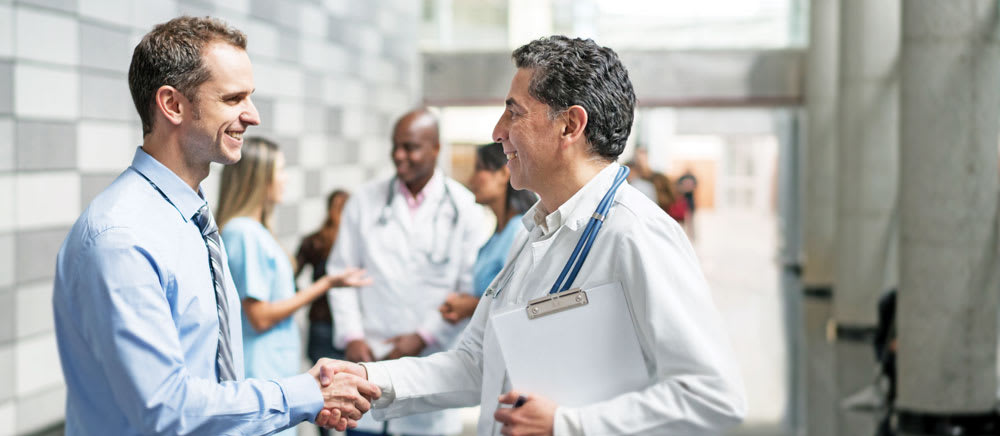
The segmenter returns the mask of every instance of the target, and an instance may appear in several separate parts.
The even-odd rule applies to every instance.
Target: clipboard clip
[[[548,295],[534,300],[529,301],[525,309],[529,320],[564,311],[570,309],[582,306],[587,305],[589,301],[586,292],[577,287],[566,291]]]

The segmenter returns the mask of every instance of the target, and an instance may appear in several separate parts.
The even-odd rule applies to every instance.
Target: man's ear
[[[563,115],[564,123],[563,130],[560,135],[571,143],[576,141],[584,136],[585,129],[588,122],[588,115],[585,109],[578,105],[573,105],[566,110]]]
[[[176,126],[180,124],[183,119],[191,110],[190,103],[184,95],[175,88],[169,85],[165,85],[158,88],[154,95],[154,101],[157,111],[161,115],[170,123]]]

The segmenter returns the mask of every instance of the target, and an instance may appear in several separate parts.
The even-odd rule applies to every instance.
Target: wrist
[[[422,328],[417,330],[416,334],[421,340],[423,344],[423,348],[432,345],[435,341],[434,336],[427,330]]]

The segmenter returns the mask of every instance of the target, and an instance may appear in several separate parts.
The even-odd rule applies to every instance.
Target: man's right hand
[[[365,368],[353,363],[323,358],[308,372],[315,377],[320,386],[324,401],[324,409],[316,416],[316,424],[322,427],[333,428],[339,431],[343,431],[348,428],[355,428],[360,417],[371,408],[371,402],[381,397],[381,392],[377,386],[367,381],[367,372]]]
[[[364,339],[349,341],[345,349],[345,358],[352,362],[371,362],[375,361],[372,351]]]

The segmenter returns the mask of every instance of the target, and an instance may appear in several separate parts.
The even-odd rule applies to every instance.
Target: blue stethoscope
[[[449,263],[451,259],[449,249],[453,241],[454,234],[457,227],[459,215],[459,210],[446,181],[444,183],[444,195],[440,200],[431,223],[432,231],[432,239],[430,251],[425,252],[428,261],[435,265],[443,265]],[[446,201],[449,203],[454,212],[451,221],[447,242],[444,246],[444,254],[440,257],[435,256],[436,249],[438,245],[438,227],[437,225],[441,211]],[[389,217],[392,212],[392,203],[395,196],[397,177],[393,177],[389,183],[389,188],[385,203],[377,221],[377,225],[384,226],[388,224]]]
[[[612,185],[601,200],[596,209],[562,271],[549,291],[550,295],[568,290],[578,274],[611,207],[615,194],[625,180],[630,171],[628,167],[621,166]],[[503,279],[496,282],[503,284],[496,287],[490,287],[487,292],[493,291],[493,299],[497,298],[502,290],[508,285],[513,273],[513,261],[520,257],[521,253],[527,244],[527,239],[505,269]]]

